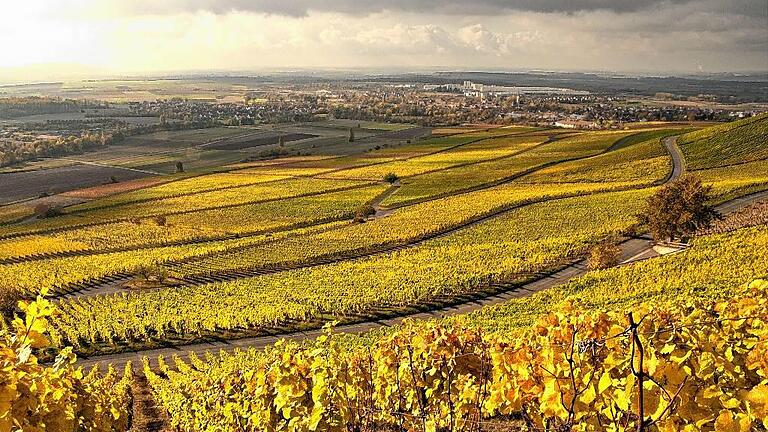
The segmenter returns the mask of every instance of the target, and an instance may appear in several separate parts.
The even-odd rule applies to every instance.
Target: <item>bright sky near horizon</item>
[[[141,73],[216,70],[256,70],[266,68],[466,68],[594,70],[681,72],[768,71],[768,0],[755,0],[390,0],[23,0],[2,0],[0,34],[0,78],[19,80],[39,75],[83,75],[105,73]]]

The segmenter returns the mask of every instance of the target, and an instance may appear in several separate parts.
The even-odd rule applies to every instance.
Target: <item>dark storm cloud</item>
[[[161,2],[139,2],[146,11],[154,12],[205,11],[216,13],[224,13],[242,11],[299,17],[307,15],[311,12],[334,12],[357,15],[364,15],[383,11],[457,15],[461,14],[474,15],[490,15],[514,11],[553,13],[572,13],[588,11],[607,11],[622,13],[661,9],[675,5],[691,5],[695,7],[703,5],[714,13],[764,16],[768,15],[768,2],[764,0],[462,0],[392,0],[388,1],[372,0],[286,0],[282,1],[270,0],[168,0]]]
[[[353,14],[364,14],[385,11],[401,11],[437,14],[462,14],[466,13],[487,14],[509,11],[560,12],[572,12],[598,10],[609,10],[617,12],[630,12],[654,7],[664,3],[685,3],[691,0],[473,0],[469,1],[451,0],[393,0],[387,1],[365,0],[330,0],[326,1],[308,0],[290,0],[284,1],[262,0],[186,0],[187,5],[193,8],[208,10],[213,12],[248,11],[298,16],[305,15],[311,11],[324,12],[337,12]]]

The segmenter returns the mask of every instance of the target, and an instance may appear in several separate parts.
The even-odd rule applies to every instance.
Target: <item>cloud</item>
[[[750,16],[768,16],[768,4],[763,0],[579,0],[393,0],[386,1],[376,0],[288,0],[284,1],[264,0],[171,0],[163,2],[156,2],[152,0],[152,4],[163,4],[166,10],[201,10],[217,13],[240,11],[291,16],[306,16],[313,12],[333,12],[357,15],[362,15],[387,11],[392,12],[404,12],[437,15],[492,15],[511,12],[572,13],[588,11],[607,11],[619,13],[628,13],[649,10],[658,10],[677,5],[683,5],[694,8],[704,7],[713,11],[728,14],[744,14]]]
[[[481,53],[497,56],[507,55],[522,51],[525,47],[543,42],[540,33],[536,31],[495,32],[488,29],[485,25],[479,23],[460,28],[457,32],[457,38],[461,45],[468,49]]]
[[[39,2],[10,3],[16,5],[8,25],[0,27],[0,39],[10,51],[0,59],[0,67],[50,61],[75,61],[127,71],[158,70],[253,70],[262,68],[327,67],[421,68],[425,67],[523,69],[529,68],[637,71],[695,71],[702,63],[706,71],[768,70],[768,28],[765,16],[768,3],[745,0],[645,1],[631,5],[623,0],[521,1],[480,0],[473,2],[418,0],[375,3],[369,0],[290,1],[200,0],[48,0],[49,7],[32,7]]]
[[[764,0],[471,0],[322,0],[162,0],[114,0],[110,1],[80,0],[60,0],[56,3],[64,7],[54,9],[71,9],[71,5],[90,5],[101,8],[105,4],[114,9],[137,14],[167,14],[203,11],[218,14],[237,12],[246,12],[297,17],[304,17],[314,13],[339,13],[353,15],[366,15],[384,12],[402,12],[435,15],[460,15],[485,16],[511,12],[572,13],[588,11],[608,11],[618,13],[628,13],[647,10],[658,10],[677,5],[685,5],[695,8],[703,5],[716,12],[768,16],[768,6]]]

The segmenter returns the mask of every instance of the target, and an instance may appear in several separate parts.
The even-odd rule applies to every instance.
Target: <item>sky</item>
[[[53,79],[74,75],[145,74],[202,71],[246,71],[333,68],[486,70],[570,70],[669,73],[768,71],[768,0],[309,0],[0,0],[0,47],[0,79],[27,80]]]

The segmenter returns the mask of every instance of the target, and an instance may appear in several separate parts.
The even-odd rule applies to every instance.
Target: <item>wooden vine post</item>
[[[628,318],[631,342],[631,357],[630,362],[632,374],[634,375],[638,383],[638,404],[637,415],[638,419],[637,432],[645,432],[647,429],[647,423],[644,414],[644,388],[643,386],[645,377],[644,366],[644,348],[640,339],[638,332],[639,323],[635,322],[633,315],[630,311]],[[635,368],[635,352],[639,354],[638,368]]]

